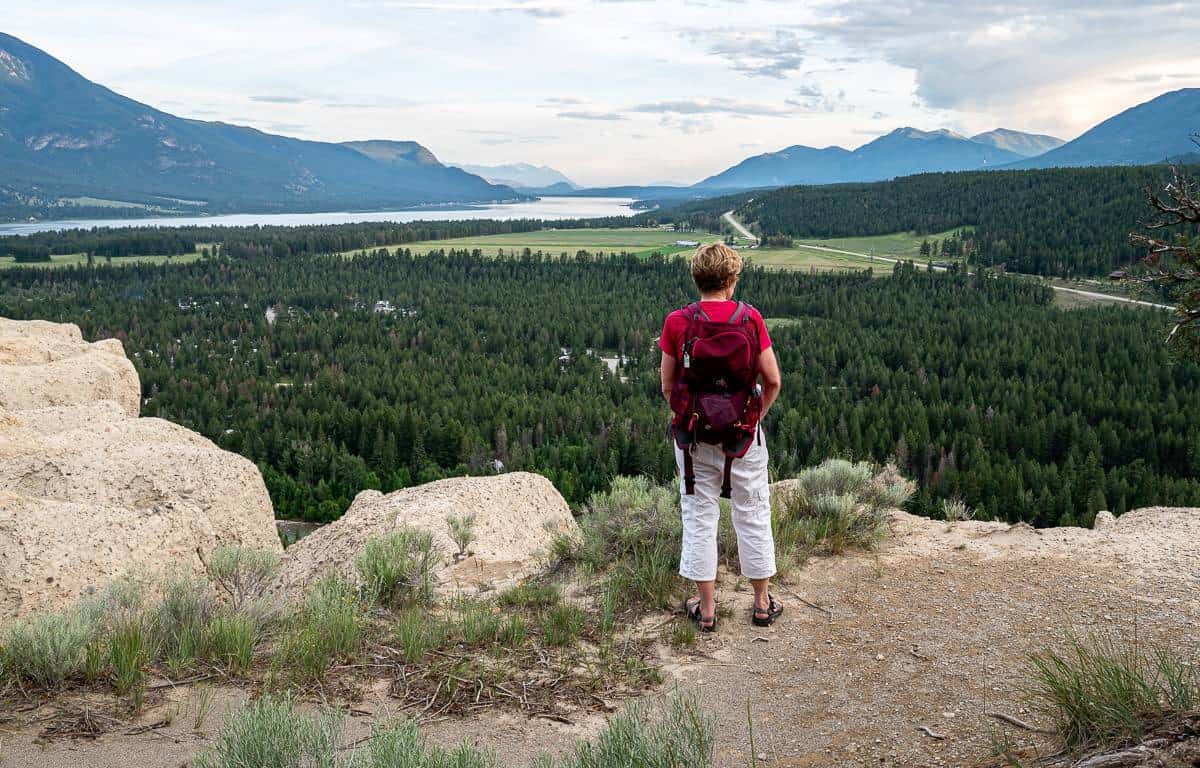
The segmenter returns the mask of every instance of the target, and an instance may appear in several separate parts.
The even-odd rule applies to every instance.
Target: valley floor
[[[1133,511],[1104,530],[1011,528],[1000,523],[943,523],[898,513],[891,519],[892,537],[879,553],[815,559],[776,593],[788,609],[774,628],[758,631],[746,621],[751,595],[735,578],[725,578],[720,599],[734,610],[713,636],[702,636],[692,652],[664,652],[669,684],[696,691],[704,707],[717,717],[717,766],[975,766],[988,763],[993,741],[1006,731],[1014,744],[1053,752],[1045,737],[1005,725],[988,713],[999,712],[1043,728],[1050,725],[1044,713],[1030,710],[1028,654],[1063,645],[1071,636],[1134,637],[1142,644],[1195,648],[1200,642],[1200,510]],[[0,766],[131,768],[185,764],[219,729],[223,713],[246,695],[241,690],[214,688],[207,703],[201,687],[162,691],[163,698],[135,723],[105,726],[106,733],[87,739],[43,735],[63,714],[53,708],[0,714]],[[491,746],[511,765],[526,765],[539,750],[557,751],[600,730],[602,717],[591,714],[568,724],[489,711],[476,719],[431,721],[423,726],[433,741],[452,744],[466,738]],[[351,693],[350,739],[365,737],[374,717],[400,714],[382,686]],[[170,717],[172,724],[126,735]]]

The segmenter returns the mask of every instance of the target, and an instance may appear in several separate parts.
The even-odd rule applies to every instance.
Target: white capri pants
[[[717,570],[717,543],[720,509],[719,500],[726,458],[719,445],[696,443],[691,448],[695,481],[694,494],[687,496],[683,481],[684,466],[683,450],[675,446],[677,465],[679,471],[683,530],[679,575],[693,581],[715,581]],[[761,427],[756,439],[744,457],[733,459],[731,470],[731,495],[732,521],[736,534],[742,576],[751,579],[769,578],[776,574],[775,553],[772,530],[767,448]]]

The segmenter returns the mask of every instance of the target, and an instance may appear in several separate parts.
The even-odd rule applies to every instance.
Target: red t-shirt
[[[687,330],[689,322],[682,310],[675,310],[669,314],[665,320],[659,343],[660,350],[673,357],[678,358],[684,341],[683,337]],[[712,321],[727,322],[736,310],[738,301],[699,301],[700,306]],[[760,344],[760,352],[770,348],[772,344],[764,321],[760,313],[752,307],[746,306],[751,321],[755,324]]]

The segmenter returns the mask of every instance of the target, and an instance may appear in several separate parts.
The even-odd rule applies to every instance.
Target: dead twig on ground
[[[936,732],[927,726],[922,725],[918,726],[918,730],[934,740],[944,740],[947,736]]]
[[[1053,734],[1055,731],[1039,728],[1015,717],[1004,713],[992,711],[986,713],[987,716],[1021,729],[1035,733],[1048,734]]]
[[[812,609],[825,613],[832,620],[833,614],[829,609],[811,602],[789,587],[785,585],[780,585],[783,590],[793,597]]]

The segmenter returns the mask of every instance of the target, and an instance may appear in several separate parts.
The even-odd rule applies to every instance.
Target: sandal
[[[696,624],[701,632],[711,633],[715,631],[717,624],[717,619],[715,615],[706,618],[701,615],[700,598],[696,597],[692,597],[685,600],[682,607],[683,611],[688,618]]]
[[[768,607],[762,610],[756,606],[752,608],[752,625],[760,627],[770,627],[778,617],[783,613],[784,609],[783,604],[776,600],[772,595],[768,594]]]

